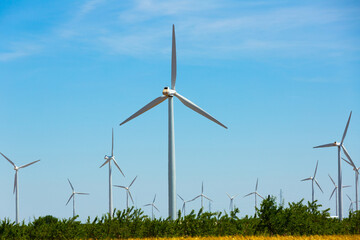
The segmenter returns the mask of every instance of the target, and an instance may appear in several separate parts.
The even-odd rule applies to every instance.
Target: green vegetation
[[[297,203],[289,203],[288,208],[277,204],[274,197],[269,197],[262,202],[260,207],[256,212],[255,216],[240,218],[238,217],[239,209],[229,213],[212,213],[200,211],[196,214],[193,210],[189,215],[181,216],[180,210],[178,219],[174,221],[167,219],[157,219],[151,220],[151,218],[143,214],[143,210],[131,208],[114,213],[111,219],[108,214],[93,220],[88,219],[86,223],[82,223],[74,218],[60,220],[51,216],[39,217],[32,222],[27,224],[23,223],[17,225],[7,219],[0,221],[0,239],[78,239],[133,238],[160,237],[203,236],[257,235],[307,235],[360,234],[360,211],[349,214],[349,217],[339,221],[338,219],[330,218],[329,209],[319,211],[320,206],[316,202],[303,204],[303,200]]]

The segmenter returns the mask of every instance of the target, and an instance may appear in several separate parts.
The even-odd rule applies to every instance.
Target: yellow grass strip
[[[238,236],[216,237],[191,237],[185,238],[185,237],[163,238],[140,238],[142,239],[137,238],[129,239],[130,240],[360,240],[360,235],[334,235],[324,236],[314,235],[312,236],[258,236]]]

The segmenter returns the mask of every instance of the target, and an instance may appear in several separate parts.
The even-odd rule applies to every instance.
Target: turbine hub
[[[109,158],[106,154],[104,158],[106,160]]]
[[[163,92],[162,91],[163,95],[171,97],[176,93],[176,91],[171,89],[168,87],[164,87]]]

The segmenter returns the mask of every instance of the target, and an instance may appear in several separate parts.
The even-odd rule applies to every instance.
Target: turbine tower
[[[344,131],[344,132],[340,143],[335,141],[336,142],[313,147],[316,148],[333,147],[337,147],[338,149],[338,188],[338,193],[339,213],[339,218],[341,221],[343,217],[342,204],[342,179],[341,160],[341,149],[343,149],[343,151],[348,158],[350,158],[350,157],[344,145],[343,145],[351,118],[352,113],[351,111]]]
[[[18,171],[23,168],[27,167],[41,160],[37,160],[27,164],[23,165],[19,167],[14,164],[11,160],[2,153],[0,152],[1,155],[13,165],[15,171],[14,188],[13,193],[15,193],[15,208],[16,224],[20,223],[19,222],[19,195],[18,178]]]
[[[200,197],[201,197],[201,208],[203,208],[203,198],[205,198],[209,200],[211,203],[212,200],[205,195],[203,193],[204,188],[203,185],[203,181],[202,183],[201,194],[192,199],[191,201],[193,201]]]
[[[153,212],[154,208],[159,212],[160,212],[156,206],[155,207],[156,193],[154,197],[154,198],[152,202],[153,203],[150,203],[143,206],[151,206],[152,208],[152,219],[154,219],[154,210]]]
[[[314,182],[315,182],[323,194],[323,191],[320,186],[315,177],[317,172],[318,164],[318,160],[316,166],[315,171],[313,177],[305,178],[307,179],[303,179],[300,181],[306,181],[311,180],[312,182],[312,201],[313,203],[315,199],[314,198]]]
[[[87,193],[75,192],[74,188],[72,184],[68,178],[68,181],[72,190],[72,193],[66,204],[66,205],[71,201],[69,200],[73,199],[73,217],[75,217],[76,216],[75,211],[75,196],[76,194],[83,195],[89,195],[89,193]]]
[[[202,115],[212,121],[227,129],[227,127],[214,118],[209,114],[186,98],[181,95],[175,90],[176,78],[176,53],[175,32],[175,28],[173,24],[172,39],[172,47],[171,70],[171,88],[165,87],[162,92],[163,95],[155,99],[125,120],[119,125],[122,125],[140,115],[164,101],[168,98],[168,184],[169,216],[173,221],[176,217],[176,182],[175,159],[175,144],[174,127],[174,123],[173,96],[177,97],[184,105],[196,112]]]
[[[234,199],[240,194],[234,195],[236,196],[231,196],[227,193],[226,193],[230,200],[229,209],[230,211],[234,211]]]
[[[126,177],[125,176],[122,171],[118,165],[116,161],[113,153],[114,147],[114,132],[112,128],[112,141],[111,156],[109,156],[105,155],[104,160],[105,158],[105,162],[100,166],[100,168],[107,164],[108,162],[109,168],[109,211],[110,219],[112,216],[113,209],[112,194],[112,174],[111,161],[113,161],[116,166],[124,177]]]
[[[252,192],[244,196],[245,197],[252,195],[255,195],[255,210],[257,207],[257,196],[258,196],[263,199],[265,199],[257,192],[258,184],[258,178],[256,184],[255,188],[255,192]]]
[[[116,187],[122,188],[126,190],[126,207],[128,210],[128,201],[129,195],[133,204],[134,204],[134,202],[130,191],[130,187],[132,186],[135,181],[137,177],[137,175],[133,180],[128,187],[117,185],[113,185]]]
[[[351,167],[352,165],[355,175],[355,196],[356,200],[355,203],[356,207],[356,211],[360,210],[359,209],[359,205],[358,202],[359,204],[358,195],[358,189],[359,173],[360,167],[356,167],[356,166],[350,157],[348,162],[346,159],[342,158],[345,162],[347,162]]]
[[[336,206],[336,216],[338,216],[338,195],[337,197],[338,192],[338,190],[337,192],[338,187],[335,183],[335,181],[331,178],[330,174],[329,176],[334,186],[334,189],[329,199],[330,200],[334,194],[335,192]],[[346,186],[342,186],[342,188],[352,187],[348,185]]]

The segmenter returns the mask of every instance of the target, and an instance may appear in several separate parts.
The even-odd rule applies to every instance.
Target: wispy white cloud
[[[12,45],[10,49],[4,52],[0,52],[0,61],[5,62],[15,60],[19,58],[20,58],[32,55],[40,51],[40,47],[37,45],[35,45],[27,43],[17,43],[15,44],[10,44]]]

